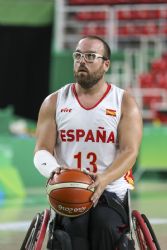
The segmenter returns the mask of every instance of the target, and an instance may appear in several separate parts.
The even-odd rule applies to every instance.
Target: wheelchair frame
[[[137,243],[138,241],[138,246],[140,250],[161,250],[160,246],[154,232],[152,227],[148,219],[145,214],[141,214],[139,211],[135,210],[130,211],[130,209],[129,210],[129,232],[131,236],[133,231],[135,232]],[[41,250],[45,237],[46,232],[49,222],[51,212],[49,209],[45,209],[42,213],[37,213],[35,217],[33,219],[29,227],[21,247],[20,250]],[[128,203],[130,202],[130,199],[128,199]],[[130,204],[128,204],[129,208],[130,208]],[[118,247],[117,250],[119,250]]]
[[[29,227],[23,242],[21,247],[20,250],[41,250],[45,236],[48,224],[50,217],[50,211],[47,209],[46,209],[41,213],[37,213],[34,217]]]

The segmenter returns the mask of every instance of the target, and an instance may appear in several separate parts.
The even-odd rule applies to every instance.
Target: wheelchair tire
[[[20,250],[41,250],[42,245],[44,240],[47,227],[50,216],[50,213],[48,209],[45,210],[45,211],[41,213],[37,213],[35,217],[33,219],[29,227],[23,242],[21,247]]]
[[[146,215],[145,214],[141,214],[149,230],[153,240],[156,246],[156,248],[157,250],[161,250],[159,243],[153,229]]]
[[[133,210],[132,213],[132,218],[133,226],[136,236],[140,250],[158,250],[155,243],[152,235],[150,231],[151,226],[149,222],[150,228],[147,224],[148,218],[146,222],[144,219],[146,216],[143,219],[143,217],[137,210]]]
[[[34,248],[32,247],[34,247],[37,236],[38,231],[37,229],[39,228],[40,224],[40,213],[37,213],[35,217],[33,219],[29,227],[23,242],[21,247],[20,250],[29,250]]]
[[[46,208],[43,214],[43,219],[41,221],[41,227],[39,231],[38,238],[35,246],[35,250],[41,250],[42,246],[45,236],[47,228],[48,223],[50,218],[50,211],[47,209]]]

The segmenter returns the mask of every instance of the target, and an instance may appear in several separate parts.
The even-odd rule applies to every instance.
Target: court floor
[[[0,249],[11,250],[19,250],[20,246],[30,222],[35,214],[42,211],[46,208],[49,208],[44,188],[39,190],[29,190],[29,194],[27,195],[26,199],[16,199],[4,200],[0,199]],[[150,181],[144,182],[140,181],[137,185],[136,190],[132,192],[131,203],[132,209],[136,209],[143,213],[147,215],[152,225],[160,244],[162,250],[167,250],[167,182],[163,181],[156,182]],[[43,246],[43,250],[46,248]]]

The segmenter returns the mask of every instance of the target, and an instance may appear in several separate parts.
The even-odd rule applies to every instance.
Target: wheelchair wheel
[[[143,218],[149,230],[153,240],[156,246],[156,248],[157,250],[161,250],[159,243],[156,236],[150,223],[148,219],[145,214],[142,214],[142,218]]]
[[[132,220],[134,229],[140,250],[160,250],[160,249],[159,245],[152,228],[150,223],[145,215],[141,215],[138,211],[134,210],[132,212]]]
[[[37,213],[35,217],[33,219],[30,225],[23,242],[21,247],[20,250],[41,250],[42,245],[44,240],[47,227],[50,216],[50,212],[47,208],[45,211],[41,213]]]
[[[43,214],[43,219],[41,221],[41,227],[39,231],[38,238],[35,246],[35,250],[41,250],[42,246],[45,236],[47,228],[48,223],[50,218],[50,211],[47,209],[46,209]]]

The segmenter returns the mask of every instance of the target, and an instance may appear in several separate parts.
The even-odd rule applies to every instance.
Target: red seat
[[[163,9],[162,11],[161,9],[160,16],[162,18],[167,18],[167,9]]]
[[[166,36],[167,34],[167,24],[165,23],[166,24],[162,24],[160,27],[160,33]]]
[[[166,61],[167,63],[167,52],[164,52],[162,55],[162,59]]]
[[[125,36],[129,35],[129,31],[127,26],[122,26],[118,27],[118,35],[121,36]]]
[[[139,77],[139,84],[141,88],[149,88],[154,87],[154,79],[152,74],[150,73],[143,73],[145,74],[141,74]]]
[[[110,5],[115,4],[119,5],[117,4],[134,4],[132,3],[136,4],[149,3],[153,4],[154,3],[153,0],[68,0],[69,4],[72,5],[88,5],[93,4],[91,5],[104,4],[108,4]],[[156,4],[157,3],[166,3],[166,0],[154,0]]]
[[[76,17],[77,20],[106,20],[108,17],[107,12],[103,11],[99,12],[81,12],[77,13],[75,17]]]
[[[133,10],[132,15],[134,20],[135,19],[147,19],[149,14],[148,10]]]
[[[132,18],[132,15],[130,10],[127,10],[123,11],[125,10],[121,10],[117,12],[117,18],[120,20],[127,20]]]
[[[126,25],[118,27],[118,34],[122,36],[135,36],[137,34],[138,30],[139,29],[135,29],[137,28],[132,24],[126,24]]]
[[[118,0],[120,1],[116,0],[69,0],[69,4],[88,5],[93,4],[91,5],[106,4],[117,4],[126,3],[129,1],[127,0]]]
[[[103,36],[107,35],[107,31],[105,27],[93,26],[85,26],[81,32],[81,34],[85,36],[88,35],[96,35]]]
[[[160,17],[160,10],[147,10],[147,17],[145,18],[150,19],[159,19]]]
[[[157,73],[160,72],[162,73],[167,71],[167,62],[163,59],[156,59],[158,60],[154,60],[151,64],[151,69],[154,73],[157,72]]]
[[[144,107],[151,108],[157,103],[163,102],[162,101],[162,97],[159,95],[155,96],[149,95],[151,96],[147,95],[149,96],[144,96],[143,99],[143,103]]]
[[[69,4],[70,4],[74,5],[72,4],[77,5],[84,5],[91,4],[95,4],[95,0],[69,0]]]
[[[167,110],[163,109],[165,110],[158,109],[160,110],[155,110],[155,119],[156,119],[163,123],[167,123]]]
[[[159,87],[167,90],[167,75],[162,75],[162,73],[159,77],[158,82]]]
[[[141,32],[143,35],[148,35],[146,36],[151,35],[157,35],[159,31],[157,25],[154,23],[149,23],[147,24],[143,26],[142,25]]]
[[[163,105],[164,108],[164,96],[161,94],[164,93],[164,88],[167,92],[167,53],[162,54],[162,58],[154,60],[151,64],[151,71],[147,73],[141,74],[139,77],[139,84],[141,88],[150,88],[149,94],[145,94],[142,99],[144,108],[150,109],[153,111],[155,118],[156,119],[160,120],[162,122],[167,122],[167,110],[165,105],[165,109],[159,109],[155,107],[160,107]],[[162,92],[161,90],[157,92],[158,91],[151,92],[152,87],[153,88],[162,88]]]
[[[159,32],[158,28],[155,23],[150,23],[146,25],[141,25],[127,24],[123,26],[118,27],[118,34],[121,35],[136,36],[145,35],[149,36],[150,35],[157,35]]]

